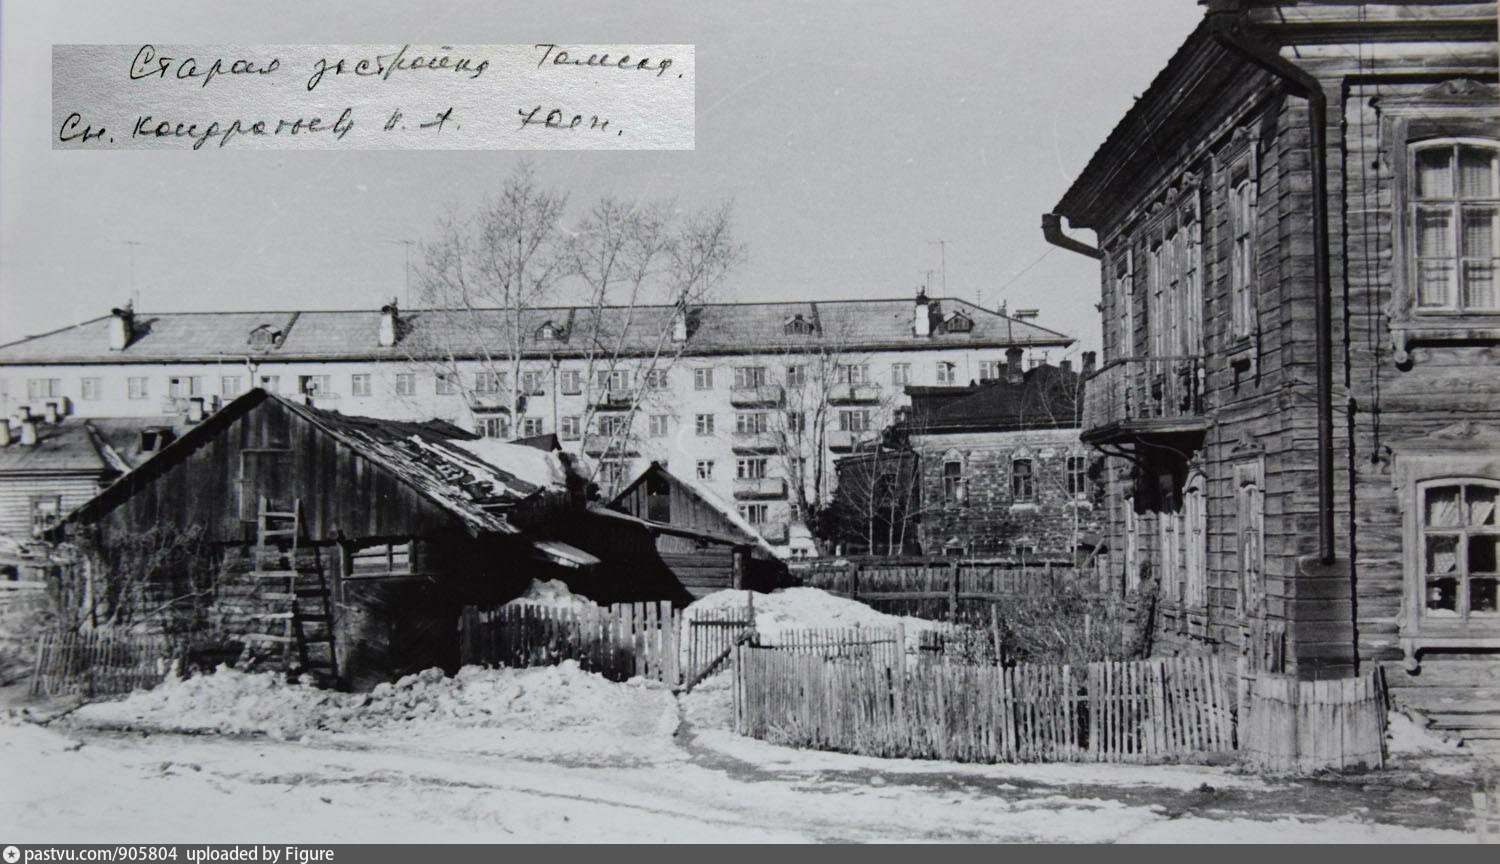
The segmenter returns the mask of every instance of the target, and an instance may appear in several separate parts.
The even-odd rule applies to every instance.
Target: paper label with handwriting
[[[53,149],[178,149],[198,152],[258,149],[467,150],[692,150],[695,138],[695,70],[693,45],[615,45],[543,43],[504,45],[53,45]]]

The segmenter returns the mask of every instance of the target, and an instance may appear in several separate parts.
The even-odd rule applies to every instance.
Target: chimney
[[[52,401],[45,402],[44,413],[45,422],[49,424],[57,424],[60,419],[57,402]]]
[[[191,424],[201,423],[205,415],[205,400],[201,397],[193,397],[188,400],[187,422]]]
[[[1085,376],[1091,375],[1095,371],[1096,361],[1096,353],[1092,351],[1087,351],[1082,353],[1082,370],[1081,374]]]
[[[21,422],[20,439],[21,446],[35,446],[38,442],[38,437],[37,426],[35,420],[28,417]]]
[[[30,405],[22,405],[20,408],[20,420],[24,422],[32,418],[31,409]]]
[[[112,309],[112,317],[109,323],[109,348],[113,351],[121,351],[128,347],[134,335],[134,316],[132,303],[127,302],[124,307]]]
[[[1007,377],[1010,383],[1015,384],[1021,383],[1024,376],[1024,370],[1022,365],[1023,349],[1012,345],[1006,351],[1006,363]]]
[[[8,419],[0,418],[0,447],[8,447],[12,442],[12,432]]]
[[[1065,359],[1060,361],[1059,368],[1062,373],[1067,374],[1072,372],[1072,361]]]
[[[672,340],[675,342],[685,342],[688,337],[688,318],[686,305],[680,302],[675,308],[672,326]]]
[[[918,337],[927,337],[931,335],[931,322],[929,302],[924,289],[919,289],[915,299],[914,316],[914,334]]]
[[[382,307],[379,329],[379,343],[381,347],[393,347],[397,341],[397,329],[399,321],[399,312],[396,297],[390,303]]]

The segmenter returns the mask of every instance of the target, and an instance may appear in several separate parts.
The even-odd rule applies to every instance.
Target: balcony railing
[[[834,385],[828,392],[828,401],[832,404],[867,404],[879,402],[880,397],[880,388],[878,384],[862,383],[845,383]]]
[[[637,388],[631,387],[596,387],[591,390],[590,397],[596,409],[607,410],[627,410],[637,399],[639,392]]]
[[[1084,383],[1083,435],[1095,439],[1106,439],[1115,434],[1165,433],[1201,430],[1204,422],[1204,360],[1201,356],[1122,357],[1106,365]]]
[[[877,433],[873,431],[858,431],[832,430],[827,433],[827,447],[834,452],[848,452],[852,451],[861,445],[875,440]]]
[[[736,386],[731,389],[731,404],[738,407],[765,406],[776,406],[781,404],[783,400],[783,389],[780,385],[768,384],[764,384],[756,386]]]
[[[743,500],[762,499],[785,499],[787,494],[786,485],[784,478],[734,478],[733,495],[735,499]]]
[[[775,452],[780,449],[780,437],[776,432],[768,431],[745,431],[735,430],[731,437],[732,448],[737,452]]]
[[[788,541],[789,531],[788,524],[784,522],[775,522],[771,523],[765,523],[755,526],[766,541],[773,544],[783,544]]]

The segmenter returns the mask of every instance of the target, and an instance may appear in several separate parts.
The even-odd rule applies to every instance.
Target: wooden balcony
[[[735,478],[733,488],[733,497],[737,500],[784,500],[787,496],[786,481],[782,478],[762,477],[764,478]]]
[[[1134,438],[1204,432],[1207,427],[1204,402],[1204,358],[1200,356],[1122,357],[1106,365],[1084,382],[1083,438],[1088,443],[1101,443]]]
[[[733,387],[731,391],[731,404],[737,407],[769,407],[780,406],[783,401],[783,389],[780,385],[768,384],[763,384],[757,386]]]

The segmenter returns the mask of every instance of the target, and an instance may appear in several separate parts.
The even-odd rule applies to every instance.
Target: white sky
[[[53,43],[694,43],[698,70],[697,150],[684,153],[532,153],[540,173],[580,204],[603,194],[674,197],[688,206],[733,197],[737,230],[751,257],[720,289],[721,299],[825,299],[906,295],[938,267],[937,238],[946,239],[949,295],[1042,310],[1038,323],[1078,336],[1086,350],[1099,343],[1097,264],[1044,243],[1038,225],[1094,150],[1202,15],[1195,0],[1073,0],[978,2],[655,2],[285,2],[4,0],[0,8],[0,342],[101,315],[131,296],[130,241],[136,241],[134,279],[146,310],[372,307],[402,291],[404,252],[397,239],[429,237],[443,211],[467,209],[498,185],[520,154],[416,152],[52,152],[49,49]]]

